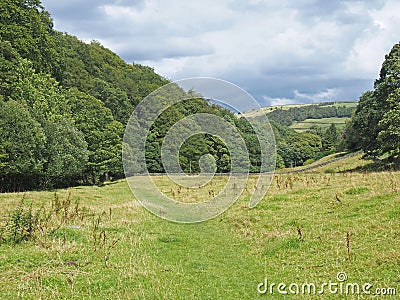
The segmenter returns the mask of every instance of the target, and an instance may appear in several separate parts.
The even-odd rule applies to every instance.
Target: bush
[[[38,230],[48,221],[48,217],[45,213],[43,207],[34,212],[32,208],[32,203],[26,205],[24,197],[18,204],[16,209],[10,213],[7,220],[5,226],[1,230],[1,241],[8,243],[17,244],[22,242],[33,238]]]
[[[325,151],[319,152],[315,155],[314,160],[318,160],[324,157],[332,154],[336,152],[332,150],[328,150],[330,151]]]
[[[40,236],[53,234],[64,225],[72,223],[79,219],[83,219],[82,216],[86,211],[86,210],[79,209],[79,202],[72,203],[70,195],[64,200],[60,200],[56,193],[53,202],[52,200],[51,207],[47,211],[43,205],[38,209],[35,212],[32,207],[32,202],[27,203],[24,196],[16,208],[10,212],[5,223],[0,228],[0,241],[3,243],[11,244],[15,245],[25,241],[34,240]]]
[[[314,162],[315,160],[311,158],[309,159],[307,159],[304,163],[303,165],[308,165]]]

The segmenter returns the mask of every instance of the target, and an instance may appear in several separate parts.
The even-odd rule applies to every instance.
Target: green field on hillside
[[[317,125],[325,129],[327,128],[333,123],[335,124],[337,128],[342,129],[340,128],[344,128],[345,124],[351,119],[349,118],[322,118],[320,119],[307,119],[303,121],[294,123],[290,126],[289,127],[299,132],[302,132],[308,130],[311,126],[316,125]]]
[[[237,299],[280,298],[275,286],[272,295],[259,295],[257,288],[262,282],[293,284],[313,283],[319,288],[330,281],[338,283],[337,274],[348,276],[344,283],[373,284],[372,293],[383,287],[390,293],[400,289],[400,172],[357,172],[354,168],[370,163],[355,155],[306,173],[277,174],[266,196],[253,210],[247,207],[255,183],[254,179],[250,180],[247,191],[228,211],[214,219],[199,224],[178,224],[165,221],[149,213],[136,202],[125,181],[109,183],[101,187],[86,186],[54,191],[0,194],[0,206],[3,231],[0,249],[1,299]],[[193,193],[185,192],[179,193],[177,186],[170,183],[165,175],[153,178],[161,190],[183,201],[208,199],[211,188],[217,192],[225,183],[226,177],[217,177],[209,184]],[[28,240],[14,245],[9,241],[24,232],[30,203],[32,203],[32,215],[40,216],[38,208],[49,217]],[[325,288],[323,299],[339,299],[347,296],[331,293]],[[370,299],[371,295],[347,295],[348,299]],[[321,298],[321,295],[303,295],[299,298]],[[23,198],[26,205],[19,204]]]
[[[291,108],[295,108],[307,106],[318,105],[318,103],[312,103],[308,104],[289,104],[285,105],[267,106],[260,109],[251,110],[240,115],[245,116],[251,118],[256,117],[260,115],[263,110],[264,113],[268,113],[273,111],[277,109],[288,110]],[[334,106],[338,107],[340,106],[351,107],[356,107],[358,102],[356,101],[347,101],[345,102],[334,102],[333,104],[325,105],[323,106],[328,107]]]

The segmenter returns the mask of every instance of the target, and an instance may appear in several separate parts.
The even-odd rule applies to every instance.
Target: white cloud
[[[299,103],[317,103],[325,101],[330,101],[332,98],[333,100],[338,93],[337,89],[327,89],[314,94],[302,93],[295,89],[292,97],[288,98],[277,97],[275,98],[267,96],[262,96],[265,103],[272,106],[276,106],[292,104]]]
[[[279,106],[291,104],[295,104],[296,103],[294,99],[284,98],[273,98],[266,96],[263,97],[263,98],[266,103],[270,106]]]
[[[338,93],[337,89],[326,89],[325,91],[317,92],[319,93],[311,94],[301,93],[297,90],[294,91],[294,98],[297,100],[304,100],[308,101],[317,102],[329,101],[329,100],[334,98]]]
[[[350,9],[356,9],[361,13],[368,15],[371,20],[371,24],[360,32],[359,36],[355,41],[353,47],[344,62],[345,66],[344,71],[349,76],[361,78],[374,78],[378,76],[381,65],[383,63],[385,54],[389,52],[393,44],[400,41],[400,19],[398,13],[400,10],[400,2],[391,0],[392,1],[386,1],[384,5],[378,9],[363,9],[360,3],[349,5]]]

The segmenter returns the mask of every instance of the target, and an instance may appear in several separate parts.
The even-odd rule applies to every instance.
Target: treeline
[[[147,138],[146,147],[146,156],[147,170],[152,173],[163,173],[165,171],[161,157],[161,149],[165,136],[174,124],[186,117],[198,113],[206,113],[214,115],[232,124],[239,132],[246,143],[247,151],[238,154],[242,155],[248,152],[248,157],[250,160],[250,168],[242,171],[259,172],[261,165],[261,158],[260,145],[257,136],[249,122],[244,118],[239,119],[229,110],[208,102],[201,98],[194,98],[171,106],[158,117],[151,128],[150,133]],[[230,153],[230,148],[217,137],[206,133],[192,135],[184,142],[179,150],[179,164],[183,171],[187,173],[199,173],[201,170],[200,159],[204,154],[211,154],[216,163],[214,171],[218,173],[226,173],[231,171],[232,167]],[[191,135],[191,128],[185,128],[186,134]],[[182,132],[177,135],[185,136],[185,132]],[[177,93],[184,93],[179,88]],[[177,145],[171,145],[173,149]],[[272,169],[276,166],[269,166]],[[178,98],[183,96],[176,95]],[[216,124],[211,125],[216,127]]]
[[[3,166],[0,170],[0,182],[2,190],[16,190],[43,187],[61,186],[77,183],[97,183],[106,176],[121,176],[122,166],[120,161],[121,139],[123,132],[123,125],[114,118],[112,112],[99,100],[90,95],[75,88],[64,88],[49,74],[35,71],[32,62],[21,57],[8,41],[0,41],[1,91],[0,108],[0,150],[3,154],[2,159]]]
[[[326,103],[314,104],[295,107],[291,107],[287,109],[283,109],[282,107],[278,107],[274,110],[267,113],[269,119],[278,123],[282,125],[289,126],[296,122],[305,121],[303,120],[310,119],[330,118],[337,117],[351,117],[354,108],[343,105],[334,105],[331,101]]]

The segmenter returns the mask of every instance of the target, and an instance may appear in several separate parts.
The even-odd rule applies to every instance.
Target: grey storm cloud
[[[172,80],[198,76],[209,76],[227,80],[245,89],[264,105],[286,103],[357,99],[363,91],[371,89],[385,55],[400,38],[400,19],[396,13],[400,8],[400,2],[393,0],[348,1],[299,0],[293,1],[253,0],[249,1],[233,0],[212,1],[146,0],[78,0],[62,1],[44,0],[43,4],[53,17],[56,29],[68,32],[86,41],[95,39],[114,51],[127,61],[145,64],[154,67],[157,72]]]

